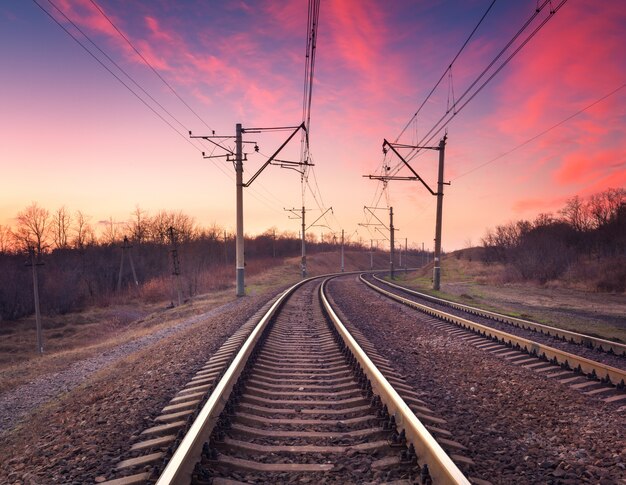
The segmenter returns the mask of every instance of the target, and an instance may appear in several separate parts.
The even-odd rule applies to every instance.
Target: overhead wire
[[[175,127],[148,103],[119,76],[97,56],[91,51],[71,32],[55,17],[36,0],[32,1],[65,32],[105,69],[113,76],[129,91],[138,99],[160,119],[165,123],[188,143],[196,149],[201,150]],[[53,6],[54,4],[48,0]]]
[[[204,151],[190,140],[187,135],[183,134],[170,122],[133,89],[83,43],[53,15],[40,4],[37,0],[32,1],[93,58],[160,119],[165,123],[190,145],[200,152]],[[49,4],[70,24],[114,66],[153,102],[181,127],[187,131],[187,127],[139,84],[129,73],[113,59],[92,39],[55,4],[53,0],[48,0]],[[263,196],[259,191],[252,190],[251,196],[259,202],[276,212],[280,212],[277,208],[272,206],[268,198]],[[219,171],[230,179],[234,181],[234,176],[218,163],[213,160],[213,164],[217,167]],[[99,7],[98,9],[113,26],[127,41],[134,48],[130,42],[109,19]],[[199,117],[177,93],[174,94],[195,114]],[[162,80],[174,92],[176,91],[160,76]],[[155,70],[148,62],[144,59],[151,69]],[[201,119],[204,124],[210,128],[208,124]],[[139,56],[143,58],[139,52],[135,49]]]
[[[213,130],[206,122],[178,93],[161,75],[133,44],[128,38],[113,22],[110,18],[94,0],[89,0],[97,9],[101,14],[128,44],[134,51],[153,72],[170,90],[188,109],[199,120],[209,129]]]
[[[420,112],[450,70],[455,62],[464,50],[494,5],[497,0],[493,0],[476,25],[454,57],[435,84],[409,121],[404,127],[396,138],[395,142],[397,142]]]
[[[454,64],[465,49],[495,4],[496,0],[492,0],[490,4],[470,33],[462,45],[434,85],[413,115],[403,128],[395,139],[396,144],[413,122],[417,126],[417,117],[428,101],[446,76],[451,70]],[[389,197],[388,184],[384,181],[378,180],[373,198],[371,204],[373,206],[377,206],[384,194],[387,205],[389,207]],[[387,175],[387,162],[387,154],[384,155],[381,171],[381,175]],[[417,135],[417,128],[414,134]],[[417,140],[413,143],[417,145]],[[380,189],[380,195],[377,194]],[[397,171],[398,167],[393,170]]]
[[[538,6],[530,17],[477,77],[458,99],[453,99],[452,105],[437,122],[415,145],[420,146],[428,145],[484,88],[529,42],[568,0],[563,0],[553,9],[551,0],[543,0],[542,4]],[[550,13],[517,47],[496,69],[473,93],[472,90],[526,30],[540,13],[549,3]],[[395,141],[397,142],[415,119],[416,122],[418,114],[444,78],[446,74],[450,72],[453,64],[466,46],[489,11],[493,6],[493,1],[481,19],[459,51],[416,112],[404,127]],[[387,154],[384,155],[382,167],[386,175],[394,175],[400,171],[404,165],[403,162],[399,162],[393,167],[387,167]],[[422,152],[422,148],[414,148],[409,154],[405,156],[406,160],[410,161]],[[470,96],[464,103],[459,106],[460,102],[468,95]]]
[[[470,96],[463,104],[457,107],[457,104],[467,95],[519,36],[536,16],[551,0],[545,0],[544,2],[508,44],[500,51],[496,57],[481,73],[455,102],[452,106],[452,115],[448,110],[440,119],[426,134],[419,143],[419,145],[427,145],[432,142],[451,121],[456,116],[475,98],[496,75],[518,54],[568,0],[563,0],[555,7],[551,10],[549,14],[520,44],[474,92]],[[411,160],[420,149],[415,149],[412,155],[407,156],[407,160]],[[449,119],[444,122],[447,117]]]
[[[498,160],[531,143],[537,139],[543,136],[581,114],[614,95],[626,87],[626,83],[620,84],[620,86],[570,115],[553,125],[512,148],[488,161],[478,165],[452,179],[453,180],[457,180],[478,170]]]
[[[96,55],[76,36],[68,29],[53,15],[40,4],[37,0],[33,0],[34,3],[93,58],[160,119],[165,123],[190,145],[200,152],[204,151],[190,140],[187,135],[182,133],[169,121],[134,90],[117,74]],[[53,0],[47,0],[52,6],[114,66],[130,80],[133,84],[180,126],[187,131],[186,126],[151,95],[129,74],[102,49],[74,22],[55,4]],[[267,207],[278,213],[281,211],[276,208],[268,204],[269,200],[265,196],[266,201],[261,199],[262,195],[257,191],[255,191],[258,197],[253,194],[249,194],[255,199]],[[220,165],[213,160],[214,165],[225,175],[230,179],[234,180],[233,176]]]

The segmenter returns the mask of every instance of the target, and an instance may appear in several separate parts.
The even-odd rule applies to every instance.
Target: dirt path
[[[218,306],[200,315],[188,317],[167,328],[160,328],[150,335],[123,343],[105,353],[75,362],[62,372],[40,378],[9,393],[20,398],[11,400],[14,409],[9,409],[9,400],[3,402],[3,426],[5,430],[0,439],[0,483],[27,485],[58,483],[94,483],[96,478],[107,475],[135,435],[147,426],[163,407],[233,332],[243,324],[276,293],[275,289]],[[25,393],[43,392],[45,396],[38,399],[37,404],[22,404],[35,398]],[[6,413],[19,413],[23,419],[17,423]]]
[[[153,333],[124,343],[100,354],[73,363],[66,370],[42,375],[31,382],[18,387],[0,395],[0,437],[12,428],[33,410],[62,394],[71,391],[97,372],[114,363],[165,338],[169,337],[203,320],[236,308],[241,300],[237,300],[222,305],[203,314],[188,318],[172,326],[161,329]]]

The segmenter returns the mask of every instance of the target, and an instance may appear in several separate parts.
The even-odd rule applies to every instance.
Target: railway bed
[[[528,365],[540,365],[543,361],[546,374],[556,373],[562,369],[562,379],[570,379],[587,392],[592,392],[611,401],[626,403],[626,356],[602,351],[600,347],[591,348],[586,345],[500,321],[449,307],[437,301],[424,300],[427,296],[377,278],[361,275],[361,281],[372,288],[391,298],[457,326],[458,336],[464,335],[475,344],[493,352],[498,352],[510,359],[526,357]],[[575,379],[576,375],[566,375],[568,370],[576,371],[579,379]],[[621,352],[621,344],[615,343],[617,350]],[[584,376],[591,378],[593,382],[585,382]],[[549,368],[549,363],[562,368]],[[526,354],[521,356],[516,350]]]
[[[421,397],[429,408],[436,409],[454,435],[456,440],[467,448],[466,453],[475,463],[472,475],[498,483],[626,483],[626,407],[618,402],[608,403],[573,388],[574,383],[557,383],[556,378],[549,379],[541,372],[479,348],[467,340],[476,339],[476,334],[460,338],[461,329],[377,294],[352,276],[333,280],[329,285],[329,291],[342,318],[347,324],[357,328],[405,375],[409,385],[423,393]]]
[[[432,307],[460,317],[470,318],[474,321],[522,336],[536,340],[591,359],[598,359],[607,364],[616,367],[626,369],[626,343],[609,340],[598,337],[543,324],[482,309],[432,296],[383,279],[375,274],[362,276],[367,280],[396,292],[417,302],[426,303]]]
[[[128,456],[118,464],[116,474],[109,484],[153,483],[235,484],[245,483],[470,483],[461,470],[471,471],[473,462],[441,418],[418,397],[420,393],[408,385],[388,360],[381,356],[358,331],[354,338],[333,311],[318,281],[307,281],[279,297],[259,321],[247,323],[172,400],[152,427],[143,432],[139,442],[133,444]],[[475,477],[472,483],[489,483]]]

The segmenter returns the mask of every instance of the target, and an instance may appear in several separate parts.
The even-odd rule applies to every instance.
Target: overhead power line
[[[140,101],[162,121],[194,148],[200,152],[204,151],[191,141],[186,135],[182,133],[168,120],[152,106],[127,83],[110,67],[84,44],[78,37],[62,24],[59,20],[40,4],[37,0],[32,0],[35,4],[94,59],[134,96]],[[153,102],[177,123],[177,124],[186,129],[184,124],[169,111],[165,108],[152,96],[101,48],[60,9],[52,0],[47,1],[83,36],[114,66]],[[279,209],[270,205],[269,200],[254,189],[250,195],[259,202],[277,213],[282,213]],[[218,163],[214,162],[214,164],[222,173],[232,180],[235,178]],[[261,199],[262,196],[266,201]]]
[[[192,113],[208,128],[212,130],[212,129],[198,114],[161,75],[141,53],[114,23],[110,18],[94,0],[90,0],[95,7],[134,51],[154,73],[170,90],[188,109]]]
[[[395,142],[397,142],[418,115],[446,75],[451,71],[453,65],[470,41],[494,5],[497,0],[493,0],[461,47],[428,94],[414,114],[404,127],[396,138]]]
[[[480,169],[502,158],[527,145],[557,128],[586,111],[619,92],[626,87],[626,83],[623,84],[600,98],[548,128],[517,145],[513,148],[503,153],[488,161],[478,165],[463,173],[452,179],[456,180]]]
[[[165,123],[188,143],[196,149],[200,150],[197,146],[187,139],[187,137],[176,128],[156,110],[143,98],[135,91],[108,66],[88,48],[54,16],[40,4],[37,0],[32,1],[47,15],[68,35],[76,42],[92,57],[113,76],[129,91],[138,99],[159,118]],[[59,10],[54,3],[48,0],[57,10]],[[70,21],[75,27],[77,26]]]
[[[562,0],[557,6],[553,8],[550,0],[545,0],[544,2],[518,32],[497,55],[492,61],[479,75],[464,92],[453,104],[452,106],[426,134],[419,143],[421,145],[427,145],[443,131],[456,115],[458,115],[486,86],[530,41],[544,26],[565,4],[569,0]],[[464,103],[457,107],[460,101],[464,99],[510,47],[530,24],[539,13],[549,2],[552,7],[548,15],[495,70],[469,97]],[[412,159],[421,150],[417,150],[408,159]]]

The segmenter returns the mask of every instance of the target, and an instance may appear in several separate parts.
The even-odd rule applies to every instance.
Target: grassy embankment
[[[626,294],[604,293],[582,289],[593,286],[584,281],[552,281],[544,285],[529,281],[508,281],[507,269],[502,264],[485,264],[480,261],[453,253],[445,257],[442,262],[442,276],[441,291],[432,291],[432,262],[428,267],[406,274],[399,272],[397,282],[426,293],[476,307],[485,309],[611,340],[626,342]]]
[[[217,268],[204,278],[212,280],[212,291],[194,296],[178,307],[170,307],[175,294],[173,280],[165,278],[151,282],[139,290],[130,292],[79,312],[62,315],[42,315],[42,321],[45,353],[40,357],[35,351],[36,333],[34,316],[12,321],[0,321],[0,393],[42,375],[60,371],[77,361],[103,353],[121,344],[175,325],[190,317],[204,313],[216,307],[235,300],[234,289],[234,269],[230,267]],[[266,260],[261,263],[252,261],[247,268],[246,291],[247,295],[260,295],[268,292],[275,293],[300,279],[300,258]],[[338,253],[313,254],[309,258],[309,275],[318,275],[340,271],[340,257]],[[345,271],[369,268],[369,254],[345,252]],[[375,259],[377,267],[384,267],[385,257],[381,254]]]

